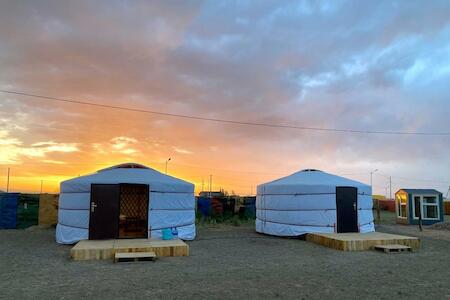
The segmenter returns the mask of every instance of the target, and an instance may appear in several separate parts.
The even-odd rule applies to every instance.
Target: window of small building
[[[437,197],[435,196],[423,196],[423,200],[422,204],[423,208],[423,218],[426,219],[439,219],[439,213]]]
[[[397,206],[397,216],[401,218],[406,218],[406,211],[407,199],[406,195],[402,194],[396,196]]]

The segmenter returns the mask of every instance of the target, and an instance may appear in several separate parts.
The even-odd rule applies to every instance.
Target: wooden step
[[[156,257],[156,256],[155,252],[116,252],[114,256],[114,262],[119,262],[140,261],[150,261],[148,260],[154,261]]]
[[[408,246],[397,244],[390,244],[386,245],[378,245],[374,247],[377,250],[383,251],[386,253],[397,253],[405,251],[412,251],[412,248]]]

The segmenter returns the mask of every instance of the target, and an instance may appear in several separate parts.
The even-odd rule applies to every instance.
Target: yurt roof
[[[258,194],[264,194],[271,193],[278,194],[317,193],[334,193],[335,187],[340,186],[358,187],[359,193],[366,194],[370,194],[372,190],[370,186],[360,182],[314,169],[307,169],[296,172],[290,175],[258,186]]]
[[[151,191],[160,192],[188,192],[190,193],[194,191],[194,186],[193,184],[171,176],[163,174],[153,169],[143,165],[135,163],[126,163],[99,170],[95,173],[79,177],[64,181],[61,184],[61,192],[71,193],[72,192],[90,192],[91,184],[118,184],[122,183],[141,184],[148,184]]]

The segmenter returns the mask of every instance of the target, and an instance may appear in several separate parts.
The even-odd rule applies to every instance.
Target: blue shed
[[[418,225],[420,215],[422,218],[422,225],[430,225],[444,220],[443,198],[442,193],[434,189],[401,189],[396,192],[395,196],[397,223]]]
[[[19,195],[19,193],[0,193],[0,229],[12,229],[16,228],[17,222],[17,206]]]

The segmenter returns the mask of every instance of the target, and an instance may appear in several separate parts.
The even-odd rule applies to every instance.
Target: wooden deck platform
[[[70,257],[74,260],[90,260],[113,259],[115,254],[115,253],[132,252],[154,252],[157,257],[180,256],[189,256],[189,246],[180,239],[172,240],[133,239],[120,239],[118,240],[83,240],[77,243],[70,251]]]
[[[317,244],[336,249],[346,251],[358,251],[374,249],[375,246],[380,245],[398,244],[410,247],[413,249],[419,248],[420,244],[419,238],[376,232],[372,232],[368,233],[311,233],[306,235],[306,240]]]

